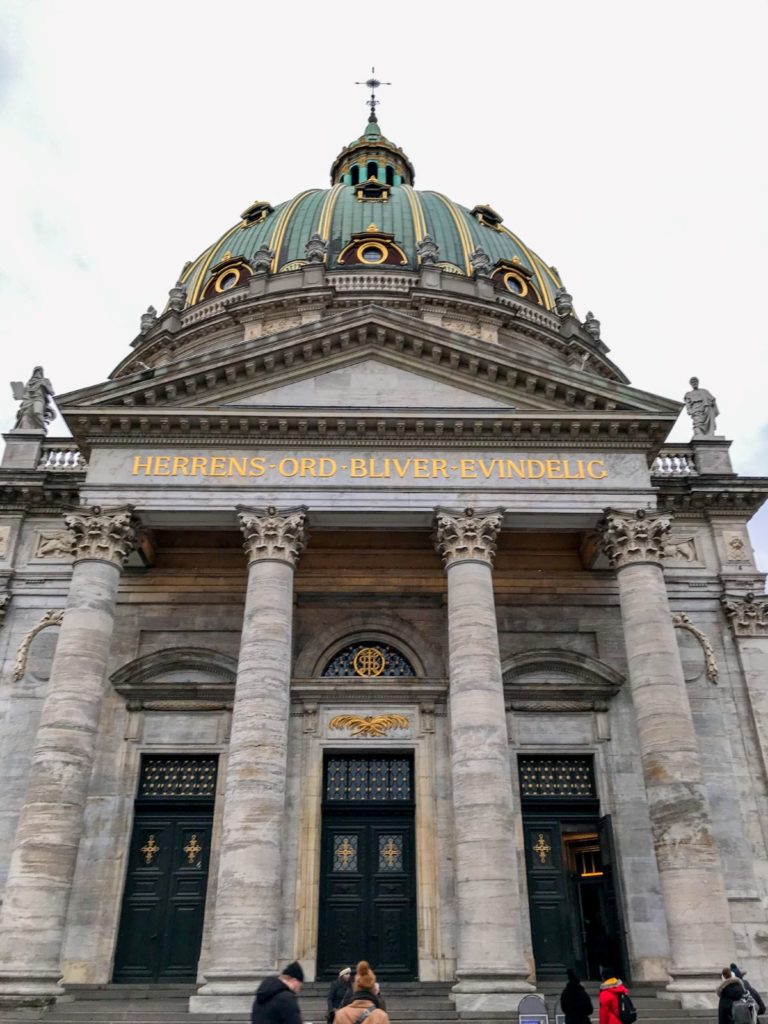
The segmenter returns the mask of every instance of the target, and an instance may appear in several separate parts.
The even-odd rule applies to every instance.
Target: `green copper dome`
[[[414,175],[412,163],[402,151],[382,135],[375,120],[369,122],[365,133],[340,152],[331,170],[332,186],[327,189],[310,189],[283,203],[254,202],[242,215],[242,219],[184,269],[181,280],[186,289],[188,307],[212,296],[214,284],[216,293],[241,282],[249,262],[261,248],[273,253],[269,269],[272,275],[298,269],[306,262],[305,245],[314,234],[326,243],[325,260],[326,270],[350,270],[349,247],[367,235],[382,238],[396,250],[398,259],[370,266],[356,264],[355,270],[417,271],[421,265],[416,245],[428,235],[438,247],[437,264],[446,272],[473,277],[472,252],[478,248],[488,257],[491,267],[514,272],[518,267],[524,287],[522,296],[547,308],[553,308],[554,293],[561,283],[555,272],[502,223],[502,219],[490,206],[476,206],[471,210],[434,191],[416,191],[412,186]],[[242,273],[226,276],[226,268],[239,264]]]

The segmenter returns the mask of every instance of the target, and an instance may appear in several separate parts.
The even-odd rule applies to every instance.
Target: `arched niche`
[[[111,677],[111,681],[118,693],[132,701],[163,700],[203,700],[226,701],[232,699],[236,679],[237,663],[234,658],[211,649],[191,647],[158,650],[138,658],[121,667]]]
[[[552,711],[603,710],[624,684],[624,677],[614,669],[597,659],[577,652],[554,649],[541,649],[518,653],[506,659],[502,666],[505,694],[514,709]]]
[[[410,623],[398,616],[387,613],[375,616],[358,616],[335,629],[319,631],[308,640],[299,651],[295,662],[294,677],[302,679],[319,678],[323,676],[324,668],[337,652],[349,645],[362,641],[378,642],[389,645],[399,651],[412,665],[416,678],[440,678],[445,675],[442,653],[438,648]]]

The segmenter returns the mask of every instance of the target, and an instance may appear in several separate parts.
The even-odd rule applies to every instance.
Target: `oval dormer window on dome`
[[[242,256],[234,256],[230,253],[225,253],[223,258],[211,270],[211,275],[200,296],[200,300],[208,299],[229,291],[245,283],[251,275],[251,269]]]
[[[353,234],[350,241],[344,248],[338,258],[338,264],[346,267],[355,265],[372,267],[379,266],[401,267],[408,264],[408,259],[401,247],[395,243],[393,235],[379,231],[375,224],[371,224],[367,231]]]
[[[541,305],[541,298],[533,282],[533,273],[521,263],[503,260],[497,264],[491,275],[494,285],[500,290]]]

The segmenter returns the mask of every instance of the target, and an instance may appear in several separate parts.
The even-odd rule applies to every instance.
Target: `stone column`
[[[529,972],[523,950],[514,809],[504,697],[491,569],[504,510],[477,513],[471,509],[459,512],[437,509],[434,541],[446,567],[448,580],[449,698],[458,932],[457,984],[453,990],[458,1012],[514,1011],[522,994],[533,989],[526,979]]]
[[[305,507],[279,511],[272,507],[265,510],[240,508],[238,512],[249,562],[248,580],[229,747],[218,881],[208,964],[204,966],[205,984],[190,1001],[191,1012],[248,1012],[258,982],[276,969],[278,935],[282,912],[282,834],[285,800],[292,649],[293,571],[306,544]]]
[[[75,558],[69,592],[29,771],[28,786],[16,833],[0,920],[0,1002],[44,1004],[62,993],[60,963],[68,904],[80,840],[114,622],[115,606],[121,570],[137,539],[137,524],[131,505],[117,508],[87,510],[66,516]]]
[[[629,678],[638,730],[646,793],[670,941],[671,963],[668,969],[672,979],[666,989],[688,1007],[713,1006],[712,981],[734,959],[735,949],[721,864],[713,831],[708,798],[703,782],[697,741],[661,565],[664,539],[670,528],[670,518],[664,514],[644,511],[626,512],[608,510],[603,526],[603,546],[617,574]]]

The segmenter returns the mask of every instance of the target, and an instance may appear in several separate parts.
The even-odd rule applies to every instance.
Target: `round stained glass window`
[[[223,273],[216,281],[216,290],[220,292],[231,289],[237,285],[240,279],[240,271],[237,269],[233,269]]]

